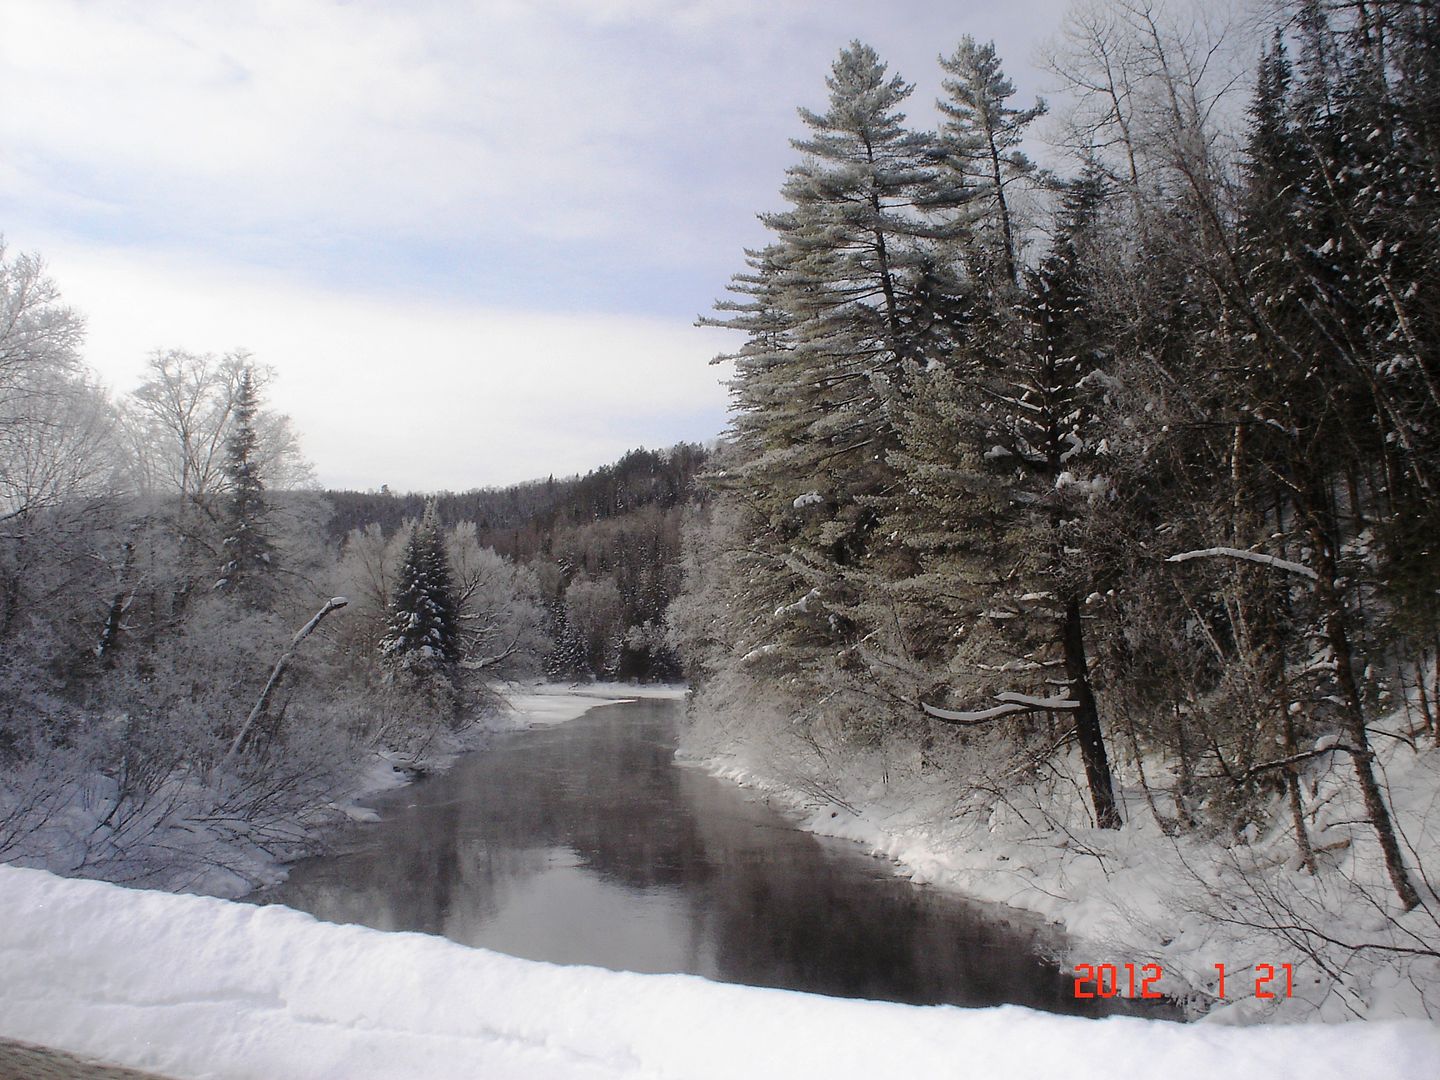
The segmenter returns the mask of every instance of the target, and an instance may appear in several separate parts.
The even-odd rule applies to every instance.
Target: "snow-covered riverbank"
[[[296,726],[294,753],[253,776],[179,768],[137,783],[108,758],[101,757],[70,770],[40,758],[9,776],[0,788],[0,842],[5,861],[76,877],[91,877],[160,889],[234,898],[284,879],[286,863],[321,850],[347,820],[372,821],[376,814],[364,804],[371,796],[409,783],[418,775],[446,770],[461,754],[480,748],[496,733],[569,721],[600,704],[648,696],[683,697],[683,687],[633,687],[615,683],[569,684],[528,683],[512,685],[502,708],[491,710],[457,733],[439,723],[425,740],[407,742],[404,751],[369,749],[350,740],[321,737]]]
[[[686,751],[681,758],[791,807],[802,828],[856,841],[908,877],[1043,915],[1061,925],[1075,945],[1064,964],[1158,966],[1165,975],[1156,988],[1185,1002],[1194,1014],[1219,1023],[1440,1017],[1440,902],[1430,890],[1424,907],[1403,915],[1395,905],[1348,761],[1319,759],[1305,776],[1308,827],[1322,870],[1316,878],[1300,869],[1289,819],[1278,806],[1272,827],[1228,848],[1201,834],[1169,836],[1159,827],[1132,770],[1118,770],[1126,826],[1117,832],[1091,828],[1078,799],[1024,802],[1018,795],[986,804],[942,773],[896,754],[851,757],[834,773],[800,749],[733,740]],[[1440,751],[1395,738],[1379,740],[1378,761],[1412,863],[1440,870]],[[1219,964],[1227,980],[1222,998]]]
[[[1128,1067],[1173,1080],[1207,1080],[1229,1073],[1324,1080],[1373,1075],[1379,1061],[1390,1080],[1429,1080],[1440,1052],[1440,1030],[1418,1022],[1226,1029],[1119,1018],[1097,1021],[1058,1017],[1014,1007],[991,1009],[922,1008],[717,984],[689,976],[645,976],[525,961],[427,936],[329,925],[288,909],[141,891],[0,865],[0,971],[0,1035],[56,1047],[175,1077],[220,1080],[521,1077],[827,1078],[964,1074],[998,1078],[1107,1078]]]

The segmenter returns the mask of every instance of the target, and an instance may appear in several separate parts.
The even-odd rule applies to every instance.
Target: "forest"
[[[1041,169],[1024,150],[1047,103],[1019,101],[994,48],[967,37],[946,57],[934,131],[906,123],[911,86],[859,41],[839,53],[779,193],[785,208],[760,215],[769,235],[703,322],[736,330],[733,427],[707,474],[713,497],[688,539],[686,591],[673,616],[691,677],[699,752],[762,746],[760,771],[820,802],[856,810],[855,774],[885,786],[943,776],[953,816],[979,822],[970,842],[984,848],[1005,819],[1041,846],[1057,839],[1110,866],[1107,830],[1145,830],[1175,843],[1204,837],[1236,872],[1234,890],[1203,874],[1191,891],[1218,899],[1211,920],[1262,927],[1338,980],[1360,954],[1400,965],[1440,957],[1433,805],[1440,580],[1440,473],[1440,15],[1431,3],[1287,0],[1223,35],[1201,19],[1173,22],[1152,5],[1118,0],[1072,9],[1048,63],[1064,90],[1059,167]],[[1410,762],[1426,776],[1402,822],[1387,777]],[[1325,920],[1344,910],[1380,913],[1378,923],[1340,934]],[[1342,822],[1331,811],[1342,796],[1355,814]]]
[[[404,496],[318,491],[289,420],[265,405],[272,372],[243,351],[221,356],[157,349],[141,386],[116,398],[99,386],[82,361],[83,316],[69,307],[38,256],[0,251],[0,858],[76,875],[165,887],[243,893],[276,863],[314,849],[379,754],[406,768],[426,767],[504,703],[500,689],[514,678],[676,678],[680,668],[662,627],[668,599],[679,587],[679,531],[705,451],[695,446],[635,453],[585,476],[460,495]]]
[[[681,588],[681,528],[687,514],[704,496],[696,481],[709,455],[701,445],[681,443],[663,452],[638,449],[581,477],[542,480],[503,488],[434,495],[435,508],[441,523],[472,523],[479,544],[535,571],[546,616],[545,627],[550,643],[543,659],[545,673],[557,679],[594,677],[670,681],[682,677],[681,662],[668,637],[666,618],[669,603]],[[334,509],[327,528],[331,542],[342,542],[351,531],[378,528],[382,535],[392,535],[423,512],[426,496],[327,490],[322,495]]]
[[[237,896],[318,843],[379,760],[418,771],[463,748],[517,679],[689,681],[685,754],[757,780],[836,820],[892,799],[964,833],[960,846],[1016,864],[1037,851],[1107,877],[1135,850],[1177,859],[1205,930],[1267,933],[1341,987],[1343,1007],[1363,1016],[1376,987],[1410,986],[1398,1011],[1439,1016],[1440,558],[1440,12],[1431,0],[1272,0],[1228,24],[1131,0],[1103,0],[1071,9],[1048,55],[1056,99],[1020,101],[994,45],[966,36],[944,56],[933,124],[907,119],[914,88],[859,40],[842,49],[809,108],[765,232],[703,324],[733,331],[730,428],[714,443],[635,451],[586,475],[456,493],[319,490],[290,421],[267,404],[275,373],[258,356],[155,350],[139,387],[112,393],[84,365],[84,323],[37,255],[0,248],[0,860],[126,883]],[[1169,947],[1172,931],[1145,927],[1150,948]]]

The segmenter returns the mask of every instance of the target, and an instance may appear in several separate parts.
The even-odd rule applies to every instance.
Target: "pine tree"
[[[913,87],[888,73],[874,50],[856,41],[841,52],[827,81],[830,107],[823,113],[800,110],[811,135],[793,144],[805,157],[788,171],[783,193],[792,209],[761,217],[775,237],[763,251],[749,253],[750,272],[736,276],[731,290],[744,299],[716,305],[728,318],[701,321],[746,331],[749,340],[735,355],[733,432],[738,452],[720,483],[756,541],[735,555],[737,604],[751,614],[756,646],[774,646],[823,680],[838,650],[857,635],[847,607],[856,593],[845,578],[863,567],[878,517],[866,501],[894,480],[885,455],[895,444],[892,406],[904,364],[950,348],[959,320],[961,286],[950,278],[942,248],[958,231],[950,219],[965,197],[953,174],[942,168],[932,134],[906,129],[900,108]]]
[[[967,34],[952,55],[939,61],[949,77],[942,84],[947,96],[936,103],[946,118],[939,131],[940,143],[952,167],[960,174],[990,226],[989,248],[998,255],[999,268],[1010,285],[1019,285],[1019,243],[1008,187],[1035,174],[1035,166],[1019,148],[1027,127],[1048,110],[1043,99],[1028,109],[1018,109],[1006,104],[1016,90],[1004,73],[992,41],[981,46]]]
[[[444,548],[435,501],[427,501],[423,517],[414,527],[405,549],[387,624],[387,631],[380,644],[381,655],[398,669],[422,676],[452,673],[460,658],[457,605],[452,576]]]
[[[247,367],[240,374],[234,400],[230,433],[226,441],[221,471],[226,492],[223,510],[225,563],[215,588],[240,597],[253,606],[267,608],[274,598],[274,546],[268,532],[269,507],[260,470],[259,445],[256,423],[259,407],[259,395],[252,369]]]

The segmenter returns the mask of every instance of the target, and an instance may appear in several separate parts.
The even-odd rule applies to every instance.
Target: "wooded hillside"
[[[477,543],[534,570],[546,608],[551,648],[544,664],[554,677],[673,679],[681,676],[681,663],[666,639],[664,618],[671,599],[679,593],[681,574],[681,524],[700,498],[696,478],[709,457],[702,446],[682,443],[663,451],[633,450],[614,463],[580,476],[433,496],[439,520],[446,527],[473,523]],[[423,513],[426,495],[332,491],[322,493],[334,508],[328,531],[337,543],[354,531],[376,524],[386,536]]]

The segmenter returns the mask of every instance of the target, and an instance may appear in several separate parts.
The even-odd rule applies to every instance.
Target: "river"
[[[1056,938],[1041,924],[1006,909],[973,904],[950,892],[905,881],[854,843],[805,833],[752,794],[673,759],[682,704],[674,700],[648,699],[600,707],[567,724],[500,735],[484,749],[461,758],[451,770],[373,800],[382,822],[357,827],[337,853],[296,863],[286,883],[254,898],[302,909],[328,921],[431,933],[525,958],[641,972],[688,972],[721,981],[921,1004],[989,1005],[1013,1002],[1049,1011],[1090,1015],[1141,1010],[1118,1000],[1075,1001],[1072,979],[1043,957]],[[1142,1015],[1174,1015],[1147,1008]]]

